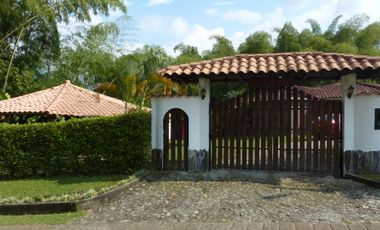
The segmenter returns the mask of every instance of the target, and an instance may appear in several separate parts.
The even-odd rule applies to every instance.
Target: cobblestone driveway
[[[336,179],[332,177],[316,177],[297,174],[260,172],[254,171],[236,171],[220,170],[203,173],[196,173],[174,172],[163,174],[158,173],[150,176],[146,180],[136,183],[127,191],[121,194],[119,198],[109,202],[105,206],[93,211],[77,222],[86,223],[95,221],[108,222],[153,221],[157,220],[173,222],[192,221],[210,221],[277,222],[307,222],[311,223],[324,222],[357,223],[373,223],[380,222],[380,190],[368,187],[350,180]]]

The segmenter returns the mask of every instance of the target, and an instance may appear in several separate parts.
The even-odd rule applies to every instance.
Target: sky
[[[90,25],[108,21],[117,23],[122,31],[123,41],[127,50],[131,50],[141,47],[145,44],[153,44],[162,46],[169,54],[174,55],[173,47],[180,42],[196,46],[201,52],[212,47],[213,41],[208,38],[213,35],[222,35],[231,40],[236,48],[252,33],[259,30],[264,30],[271,33],[275,39],[276,35],[273,28],[282,27],[284,23],[290,21],[300,31],[304,28],[308,28],[307,19],[316,19],[321,25],[323,31],[337,15],[343,15],[340,23],[355,15],[365,13],[371,18],[369,22],[380,21],[380,0],[374,0],[272,0],[157,0],[124,0],[127,7],[127,17],[118,11],[112,11],[108,17],[97,15],[93,16]]]

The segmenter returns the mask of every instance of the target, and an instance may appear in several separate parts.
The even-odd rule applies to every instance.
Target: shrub
[[[150,114],[142,112],[137,112],[120,116],[95,118],[73,119],[66,122],[23,125],[14,125],[4,124],[0,125],[0,177],[21,177],[41,175],[80,175],[103,174],[113,174],[124,173],[140,169],[148,165],[150,157]]]

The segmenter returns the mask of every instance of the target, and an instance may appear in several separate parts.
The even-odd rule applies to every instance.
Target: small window
[[[375,129],[378,130],[380,129],[380,108],[376,108],[375,111]]]

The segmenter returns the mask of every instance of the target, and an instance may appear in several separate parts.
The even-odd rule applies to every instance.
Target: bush
[[[109,117],[78,119],[73,119],[66,122],[23,125],[12,125],[6,124],[0,125],[0,177],[23,177],[41,175],[81,175],[104,174],[115,174],[124,173],[140,169],[148,165],[150,157],[150,113],[138,112],[115,117]]]

